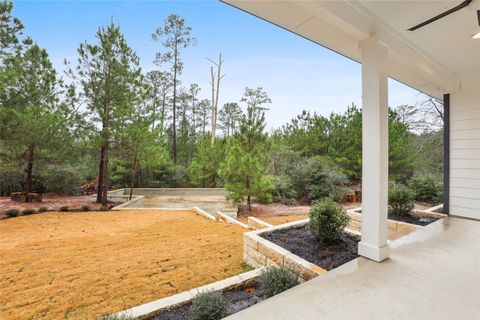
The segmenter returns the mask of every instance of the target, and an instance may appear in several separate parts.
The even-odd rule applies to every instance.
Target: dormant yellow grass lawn
[[[244,230],[237,226],[210,221],[192,212],[127,211],[118,212],[47,213],[0,220],[0,319],[94,319],[103,314],[118,311],[235,275],[244,271],[242,260],[242,238]]]

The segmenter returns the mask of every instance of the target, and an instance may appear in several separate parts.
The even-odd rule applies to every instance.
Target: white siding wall
[[[480,69],[462,77],[460,92],[451,94],[450,101],[450,209],[450,214],[472,218],[480,219]]]

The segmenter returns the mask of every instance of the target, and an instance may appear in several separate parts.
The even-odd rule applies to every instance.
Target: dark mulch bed
[[[260,235],[264,238],[282,247],[296,255],[310,262],[315,264],[328,271],[337,267],[358,257],[358,244],[360,237],[346,233],[343,233],[341,237],[337,242],[327,245],[319,242],[307,226],[276,231],[271,233]]]
[[[425,226],[437,220],[442,219],[428,216],[423,216],[423,217],[412,214],[401,215],[393,213],[390,209],[389,211],[388,215],[388,219],[404,222],[417,225],[424,226]]]
[[[224,292],[223,295],[228,303],[229,305],[229,314],[233,314],[249,307],[259,302],[263,301],[266,297],[261,294],[256,286],[252,286],[254,287],[240,288],[232,289],[232,290]],[[189,310],[191,305],[192,304],[188,303],[181,306],[163,310],[163,311],[152,317],[148,320],[188,320]]]

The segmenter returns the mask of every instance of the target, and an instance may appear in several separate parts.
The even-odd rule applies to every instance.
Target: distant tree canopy
[[[197,83],[182,83],[182,51],[196,43],[192,30],[182,18],[176,15],[169,15],[161,26],[153,31],[152,38],[158,45],[158,52],[151,55],[156,67],[146,73],[140,67],[140,60],[115,22],[98,29],[94,41],[79,44],[77,62],[73,68],[67,63],[69,81],[63,81],[54,69],[47,53],[24,34],[25,28],[20,20],[12,16],[13,3],[2,0],[0,9],[0,195],[16,191],[77,193],[83,182],[96,180],[99,202],[106,203],[106,190],[123,187],[226,187],[234,200],[246,200],[249,207],[252,201],[277,201],[287,203],[304,203],[328,197],[341,201],[352,188],[357,188],[361,182],[362,150],[362,109],[352,104],[344,112],[325,115],[304,111],[280,128],[270,133],[265,132],[265,111],[276,105],[262,87],[246,88],[242,97],[221,97],[226,102],[218,111],[218,124],[216,120],[218,86],[213,85],[213,91],[203,92]],[[442,172],[442,154],[443,104],[427,96],[417,106],[401,106],[389,109],[389,174],[392,181],[411,184],[422,199],[439,199],[427,190],[440,190],[439,183]],[[228,62],[220,56],[217,66],[222,63],[212,78],[218,80],[228,68]],[[207,80],[213,71],[206,69],[204,75]],[[212,140],[212,129],[217,129],[216,138]]]

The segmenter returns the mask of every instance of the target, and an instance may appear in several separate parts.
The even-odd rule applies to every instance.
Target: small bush
[[[273,199],[275,202],[279,202],[283,204],[292,204],[297,196],[295,188],[293,183],[291,177],[284,175],[279,176],[274,176],[273,180],[275,185],[275,190],[273,193]]]
[[[33,209],[24,209],[22,212],[23,215],[29,215],[34,214],[37,212]]]
[[[310,210],[310,221],[309,225],[311,230],[320,242],[331,243],[339,239],[344,229],[348,224],[350,218],[343,208],[330,199],[324,199],[313,204],[312,208]]]
[[[38,210],[39,213],[47,212],[49,209],[46,207],[40,207]]]
[[[348,193],[347,189],[344,187],[348,182],[347,176],[343,173],[333,161],[327,157],[315,156],[307,160],[303,169],[305,172],[305,181],[306,185],[305,187],[308,194],[308,200],[312,201],[312,202],[326,198],[332,198],[336,201],[344,201],[346,196]]]
[[[83,210],[81,211],[91,211],[91,209],[89,205],[82,205],[81,209]]]
[[[72,195],[76,193],[82,182],[82,179],[77,168],[70,166],[63,166],[49,165],[42,171],[41,175],[41,179],[47,192],[49,192]]]
[[[98,320],[135,320],[139,318],[135,317],[128,315],[122,315],[110,314],[106,314],[97,319]]]
[[[102,205],[99,209],[99,211],[108,211],[108,206],[104,206]]]
[[[442,202],[442,184],[438,179],[431,175],[417,175],[412,178],[409,183],[410,188],[414,192],[415,196],[415,200],[420,201],[431,203],[435,203]]]
[[[415,196],[414,192],[407,187],[403,185],[399,184],[390,184],[388,192],[388,198],[389,206],[393,213],[401,215],[406,215],[414,208]]]
[[[19,214],[20,213],[19,210],[15,209],[10,209],[5,212],[5,214],[9,217],[17,217]]]
[[[259,278],[260,291],[268,297],[273,296],[286,290],[299,284],[298,278],[294,273],[289,270],[285,268],[273,267],[268,267],[263,271]]]
[[[193,298],[191,306],[189,312],[189,320],[219,320],[227,316],[228,312],[228,306],[227,302],[223,296],[221,292],[215,291],[206,291],[198,294]]]
[[[70,210],[69,206],[61,206],[59,210],[61,212],[68,212]]]

